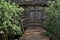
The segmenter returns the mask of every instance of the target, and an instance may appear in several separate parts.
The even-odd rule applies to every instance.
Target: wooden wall
[[[21,5],[47,5],[47,4],[49,0],[10,0],[13,2],[19,3]]]

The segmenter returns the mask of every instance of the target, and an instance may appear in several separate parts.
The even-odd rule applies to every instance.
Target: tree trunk
[[[7,34],[4,33],[2,37],[2,40],[8,40],[8,38]]]

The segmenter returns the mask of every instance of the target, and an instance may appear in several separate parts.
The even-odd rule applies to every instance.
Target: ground
[[[22,40],[49,40],[49,39],[45,34],[44,36],[44,32],[46,32],[46,29],[45,31],[43,27],[29,27],[29,29],[28,27],[26,31],[25,29],[25,31],[21,38],[19,39]]]

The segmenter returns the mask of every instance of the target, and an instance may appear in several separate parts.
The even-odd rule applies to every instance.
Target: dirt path
[[[49,40],[47,36],[42,33],[47,32],[41,27],[31,27],[27,29],[24,33],[20,39],[21,40]]]

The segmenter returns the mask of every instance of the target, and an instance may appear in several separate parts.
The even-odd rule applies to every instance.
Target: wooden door
[[[28,18],[26,17],[31,18],[23,23],[26,24],[23,26],[29,26],[27,27],[34,25],[32,26],[36,25],[34,26],[40,26],[42,24],[42,20],[41,20],[43,16],[43,7],[39,6],[29,6],[25,7],[24,5],[25,9],[24,15],[27,15],[24,17]]]

